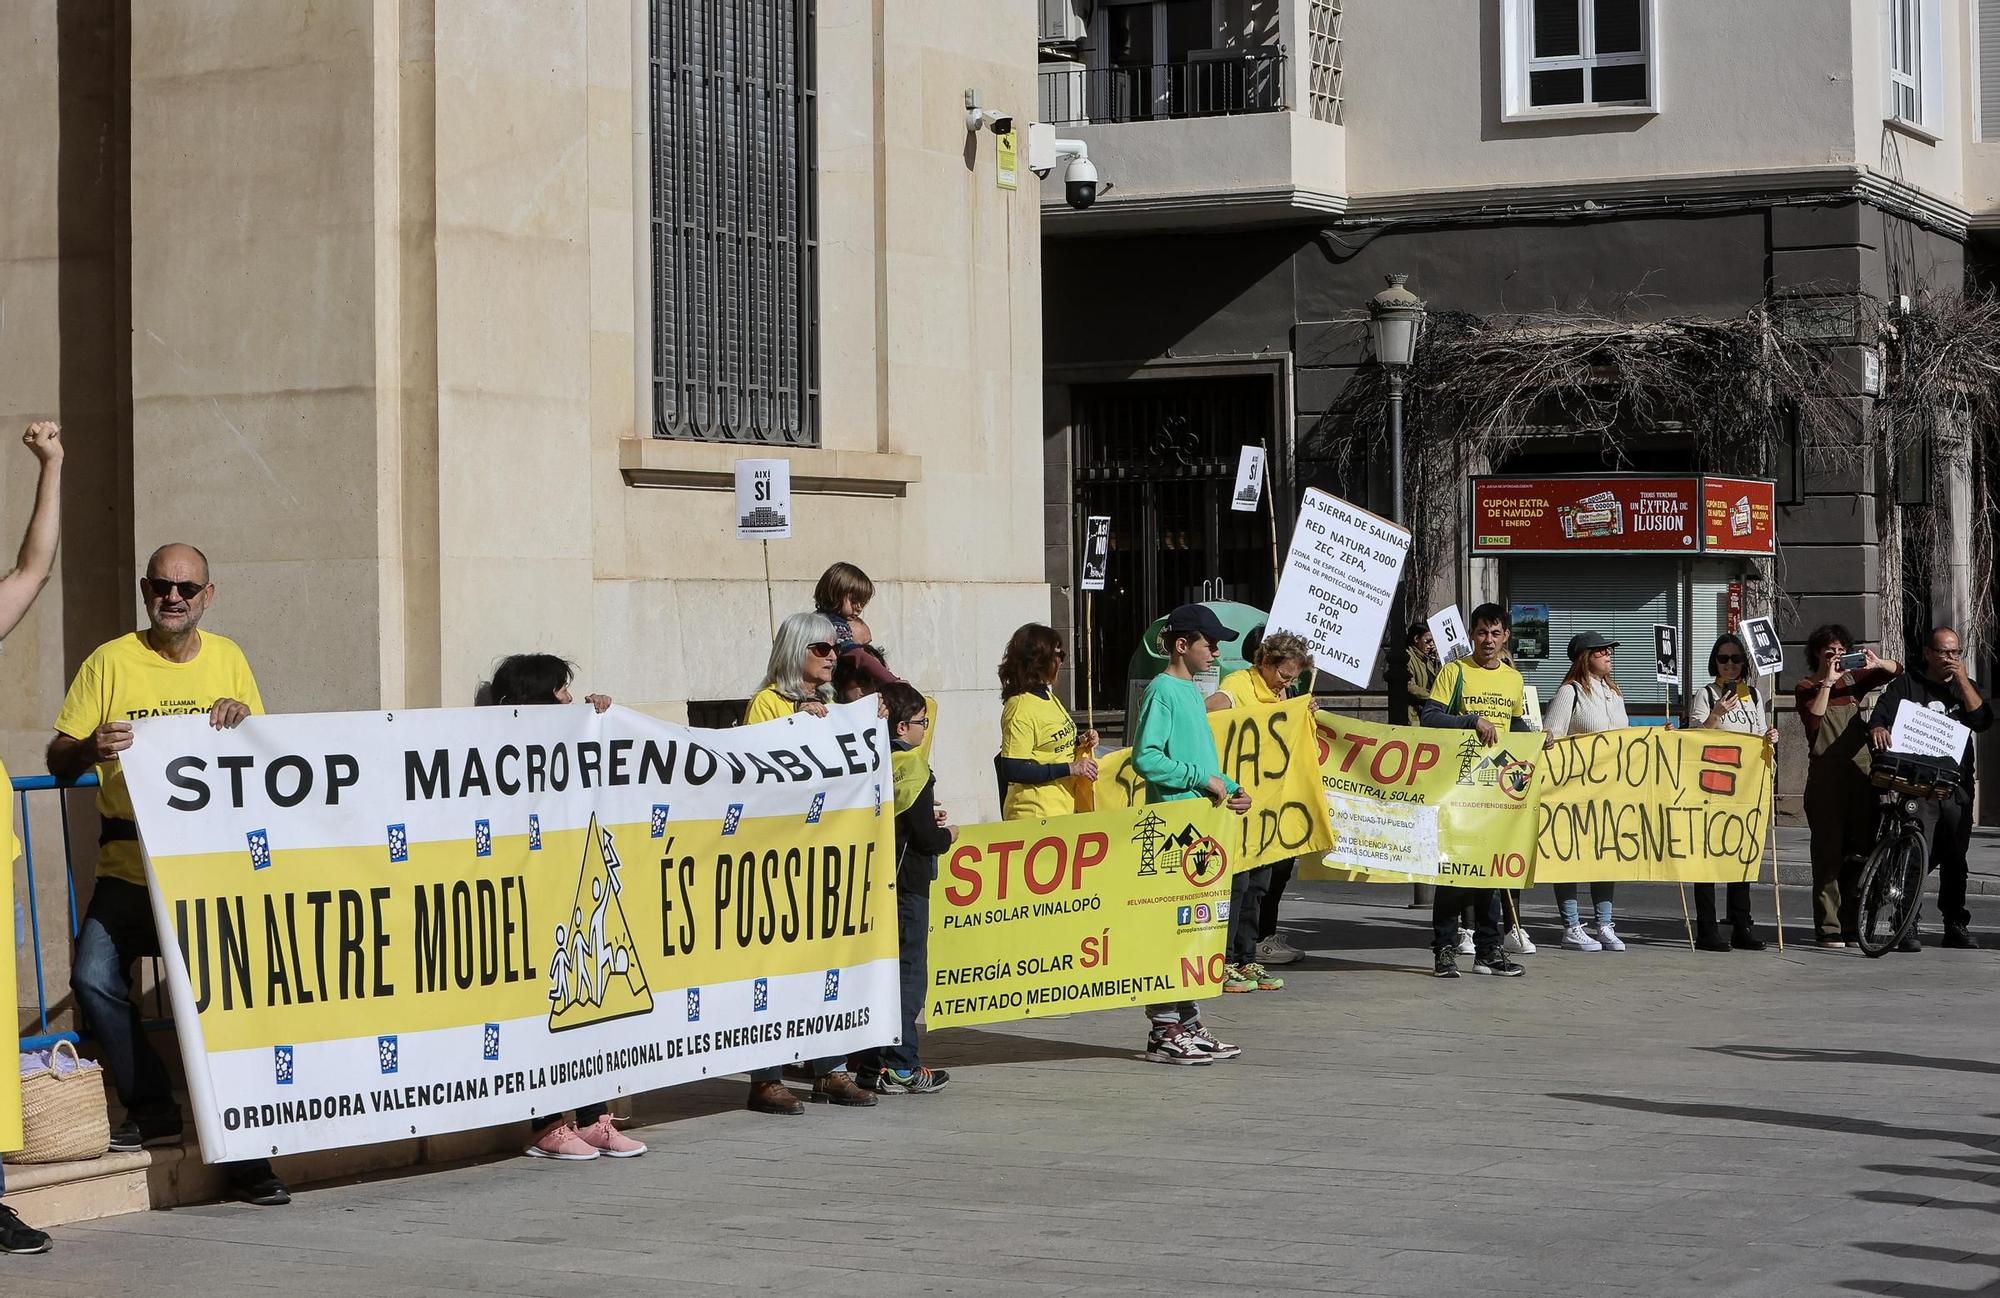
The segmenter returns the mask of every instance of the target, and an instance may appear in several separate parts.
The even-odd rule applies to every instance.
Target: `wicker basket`
[[[50,1053],[50,1067],[21,1078],[24,1143],[22,1151],[5,1155],[8,1163],[49,1163],[96,1159],[108,1151],[109,1131],[103,1071],[97,1064],[80,1060],[71,1042],[59,1041]],[[70,1065],[67,1071],[57,1071],[58,1057],[67,1052]]]

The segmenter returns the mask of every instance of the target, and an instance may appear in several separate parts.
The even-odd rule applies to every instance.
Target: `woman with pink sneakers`
[[[578,1107],[573,1119],[560,1110],[531,1119],[533,1139],[523,1152],[530,1157],[580,1162],[603,1156],[627,1158],[646,1154],[647,1146],[618,1132],[607,1105],[597,1104]],[[480,692],[479,703],[515,706],[552,704],[567,705],[574,701],[569,689],[574,667],[568,661],[550,654],[524,654],[507,657],[496,667],[492,679]],[[612,704],[608,696],[592,694],[584,699],[600,714]]]

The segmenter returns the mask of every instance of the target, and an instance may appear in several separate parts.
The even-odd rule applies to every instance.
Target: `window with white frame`
[[[1588,114],[1603,111],[1657,111],[1659,104],[1657,53],[1657,0],[1501,0],[1506,57],[1503,61],[1504,94],[1508,119]]]
[[[1933,135],[1942,131],[1942,30],[1940,0],[1884,0],[1883,36],[1886,68],[1885,119]]]

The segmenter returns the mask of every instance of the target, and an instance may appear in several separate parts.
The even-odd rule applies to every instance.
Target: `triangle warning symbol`
[[[635,943],[622,909],[620,863],[611,832],[600,828],[594,815],[586,836],[572,911],[556,924],[549,963],[550,974],[548,1031],[556,1032],[651,1012],[655,1008]]]

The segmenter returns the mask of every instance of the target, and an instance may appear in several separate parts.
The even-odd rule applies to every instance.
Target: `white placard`
[[[789,476],[789,461],[782,459],[746,459],[735,462],[735,504],[737,519],[737,534],[740,539],[785,539],[791,536],[792,497]]]
[[[1758,675],[1774,675],[1782,670],[1784,659],[1784,651],[1771,618],[1763,616],[1744,619],[1740,625],[1742,634],[1748,644],[1753,667]]]
[[[1427,624],[1433,638],[1440,665],[1445,665],[1461,657],[1469,657],[1472,653],[1472,647],[1466,632],[1465,621],[1458,606],[1454,603],[1430,615]]]
[[[1262,447],[1245,445],[1241,448],[1231,507],[1233,511],[1254,512],[1260,503],[1263,484],[1265,452]]]
[[[1350,684],[1366,687],[1373,672],[1411,536],[1407,529],[1311,487],[1303,494],[1297,523],[1267,623],[1268,631],[1289,630],[1302,636],[1314,649],[1320,665]]]
[[[1087,516],[1079,588],[1084,591],[1099,592],[1104,591],[1108,560],[1108,551],[1111,519],[1107,516]]]
[[[1540,732],[1543,728],[1543,710],[1536,685],[1524,683],[1523,690],[1524,703],[1522,715],[1525,723],[1532,730]]]
[[[1944,714],[1905,699],[1897,708],[1891,731],[1890,751],[1901,754],[1963,760],[1971,733],[1968,727]]]
[[[1682,684],[1680,632],[1678,628],[1669,624],[1654,624],[1653,631],[1656,660],[1656,679],[1658,683],[1677,685]]]

